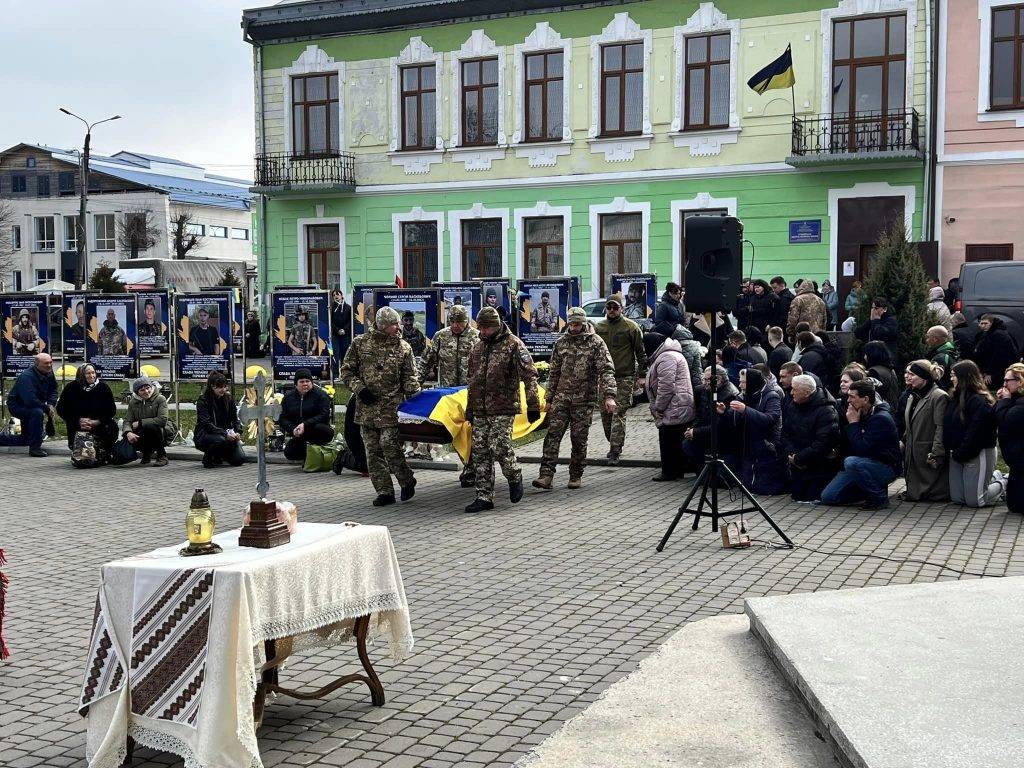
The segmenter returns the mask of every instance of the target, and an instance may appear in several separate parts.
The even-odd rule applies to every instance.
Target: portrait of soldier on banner
[[[399,313],[402,338],[412,346],[413,356],[420,357],[426,352],[427,338],[425,333],[427,308],[424,301],[395,301],[389,305]]]
[[[188,348],[191,353],[205,355],[221,355],[221,338],[218,329],[219,320],[217,303],[208,304],[191,305],[190,309],[189,320]]]
[[[290,354],[301,356],[313,356],[319,354],[319,337],[316,324],[317,314],[317,308],[315,304],[310,307],[301,305],[288,307],[286,311],[286,337],[285,342]]]
[[[65,320],[67,327],[66,334],[69,340],[76,340],[78,343],[78,351],[81,351],[81,345],[84,344],[87,332],[87,320],[84,300],[79,299],[74,302],[74,306],[69,308]]]
[[[530,318],[530,331],[534,333],[555,333],[559,331],[559,297],[557,292],[539,289],[531,289],[530,294],[533,309]]]
[[[159,337],[165,334],[164,326],[161,321],[161,307],[158,305],[161,300],[160,298],[146,298],[143,305],[143,310],[139,324],[139,336],[145,338]]]
[[[102,356],[123,356],[128,354],[128,339],[125,331],[126,311],[124,305],[97,305],[97,315],[94,321],[97,327],[96,332],[96,354]]]
[[[630,283],[623,283],[623,288],[625,303],[623,310],[623,315],[627,318],[639,322],[647,317],[648,311],[647,294],[647,286],[646,282],[635,281]]]
[[[13,355],[18,356],[33,356],[43,351],[43,345],[39,329],[38,309],[32,308],[15,308],[12,312],[12,330],[11,334]]]

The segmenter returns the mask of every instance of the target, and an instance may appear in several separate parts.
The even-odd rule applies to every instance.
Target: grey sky
[[[0,148],[5,149],[22,141],[69,147],[81,146],[85,128],[79,122],[58,112],[61,105],[92,121],[118,113],[123,119],[97,127],[93,137],[93,151],[107,154],[123,149],[173,157],[202,165],[219,174],[251,178],[254,144],[251,47],[242,41],[240,22],[242,8],[270,4],[269,0],[246,2],[235,0],[0,0],[0,96]]]

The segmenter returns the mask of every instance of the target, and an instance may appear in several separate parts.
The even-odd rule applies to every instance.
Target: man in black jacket
[[[952,333],[953,339],[957,349],[959,360],[973,360],[976,340],[979,332],[978,327],[969,323],[962,312],[955,312],[951,315]]]
[[[284,396],[278,426],[289,439],[284,448],[284,456],[290,460],[305,460],[307,444],[322,445],[329,443],[334,437],[333,420],[333,401],[324,390],[314,385],[311,372],[307,369],[300,369],[294,375],[295,387]]]
[[[343,291],[335,290],[332,296],[333,300],[331,306],[331,328],[333,348],[332,366],[334,377],[338,379],[340,366],[348,349],[351,338],[351,307],[345,302]]]
[[[684,310],[682,302],[683,288],[677,284],[671,282],[666,285],[666,289],[655,309],[654,324],[651,331],[670,338],[678,325],[684,325]]]
[[[769,354],[768,363],[769,368],[773,375],[778,379],[782,364],[792,361],[793,351],[784,341],[784,333],[781,327],[773,326],[768,329],[768,339],[771,350]]]
[[[795,297],[792,291],[788,289],[786,281],[782,276],[774,276],[770,282],[770,286],[776,298],[775,313],[772,325],[779,326],[784,328],[787,326],[790,307]]]
[[[985,383],[991,387],[999,384],[1004,371],[1011,365],[1020,361],[1020,354],[1013,336],[1008,332],[1002,318],[992,314],[984,314],[979,321],[980,332],[977,338],[973,358],[981,372]]]
[[[790,471],[792,499],[798,501],[814,501],[821,498],[822,492],[835,476],[837,467],[834,453],[839,443],[839,433],[838,420],[833,401],[824,389],[819,387],[812,376],[801,374],[792,378],[791,398],[786,400],[783,410],[781,443],[783,454],[786,458]]]
[[[882,341],[889,351],[895,369],[900,369],[900,358],[898,346],[899,328],[896,316],[890,309],[887,299],[877,296],[872,302],[869,319],[854,329],[854,336],[863,343],[871,341]]]
[[[801,352],[799,362],[804,373],[814,374],[821,382],[827,382],[831,379],[832,369],[831,358],[826,350],[819,337],[809,331],[801,331],[797,337],[797,342]]]

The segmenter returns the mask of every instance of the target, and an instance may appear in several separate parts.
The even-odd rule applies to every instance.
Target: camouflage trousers
[[[405,459],[402,440],[399,438],[398,425],[377,428],[360,424],[360,434],[365,445],[368,471],[374,488],[378,495],[394,495],[394,489],[390,474],[395,474],[402,488],[411,483],[414,476]]]
[[[510,483],[521,479],[521,470],[512,443],[511,432],[514,416],[475,417],[472,426],[472,450],[471,459],[475,474],[477,498],[493,502],[494,472],[494,461],[498,462],[503,474]]]
[[[626,377],[616,377],[617,390],[616,395],[616,409],[613,414],[609,414],[602,409],[601,416],[605,435],[610,444],[612,450],[621,451],[625,441],[626,421],[625,413],[632,404],[632,396],[636,380],[634,374]]]
[[[570,430],[571,455],[569,470],[570,479],[578,479],[582,477],[586,461],[589,433],[593,412],[593,405],[560,405],[552,407],[547,416],[547,432],[544,442],[540,471],[540,475],[554,476],[560,447],[566,428]]]

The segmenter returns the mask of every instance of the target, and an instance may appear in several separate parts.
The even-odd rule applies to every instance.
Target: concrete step
[[[746,600],[751,627],[790,684],[798,692],[847,767],[862,768],[1017,768],[1024,753],[1024,657],[1021,652],[1024,629],[1024,577],[980,579],[823,592]]]
[[[710,618],[687,624],[626,678],[609,687],[604,696],[563,727],[519,764],[522,768],[649,768],[653,766],[677,766],[690,768],[825,768],[836,764],[830,750],[816,734],[811,719],[749,629],[748,621],[742,614]]]

